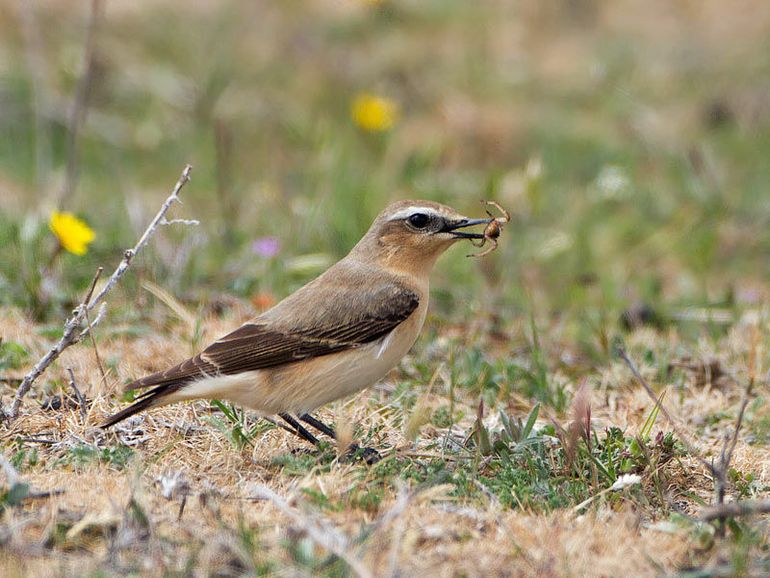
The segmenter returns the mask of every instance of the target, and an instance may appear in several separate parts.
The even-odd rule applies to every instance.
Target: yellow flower
[[[398,109],[397,105],[393,100],[386,98],[364,93],[357,96],[353,102],[351,111],[352,117],[356,124],[361,128],[368,131],[377,132],[387,131],[395,124],[398,113]]]
[[[83,221],[79,219],[71,213],[54,211],[50,217],[49,226],[50,230],[54,233],[62,247],[69,252],[76,255],[84,255],[88,249],[88,245],[95,239],[95,232]]]

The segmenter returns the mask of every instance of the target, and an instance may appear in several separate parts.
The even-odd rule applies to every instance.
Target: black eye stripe
[[[430,221],[430,217],[424,213],[414,213],[409,216],[407,220],[410,225],[415,228],[420,229],[426,227]]]

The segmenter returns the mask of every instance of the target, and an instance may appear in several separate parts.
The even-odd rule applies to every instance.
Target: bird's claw
[[[362,461],[368,465],[374,464],[380,461],[382,457],[378,451],[370,447],[361,447],[356,444],[351,444],[348,449],[343,459],[345,461]]]

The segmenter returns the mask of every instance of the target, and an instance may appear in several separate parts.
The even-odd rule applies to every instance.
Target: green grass
[[[0,370],[11,369],[17,369],[23,366],[28,361],[30,356],[28,351],[24,347],[17,343],[0,339]]]
[[[483,431],[486,446],[477,444],[478,435],[471,434],[463,448],[432,458],[415,458],[396,454],[386,457],[370,467],[362,464],[356,466],[356,483],[348,494],[333,499],[318,489],[304,488],[303,496],[322,511],[338,512],[356,509],[375,514],[379,512],[384,499],[404,483],[416,489],[446,484],[451,487],[450,495],[464,503],[484,505],[490,494],[506,508],[523,508],[528,511],[547,512],[576,506],[591,496],[610,487],[621,474],[633,473],[651,477],[655,484],[662,483],[660,466],[683,454],[671,433],[657,435],[655,439],[627,435],[617,427],[594,435],[590,448],[581,440],[574,449],[569,449],[567,438],[558,436],[552,425],[537,431],[533,428],[538,413],[536,407],[525,421],[503,418],[504,430],[497,432]],[[272,464],[281,467],[283,475],[306,476],[309,472],[328,473],[330,464],[335,455],[325,443],[319,451],[301,451],[276,457]],[[639,505],[648,507],[647,499],[643,498]]]
[[[253,446],[256,439],[263,433],[274,428],[272,424],[264,420],[257,420],[252,424],[248,424],[246,421],[245,411],[231,404],[217,400],[212,400],[211,405],[223,414],[224,419],[216,415],[208,418],[208,420],[212,425],[226,436],[236,449],[241,449],[247,445]]]
[[[59,465],[64,466],[68,465],[76,469],[81,469],[93,463],[97,462],[109,465],[119,470],[126,467],[134,454],[134,450],[124,445],[119,445],[103,448],[94,447],[85,445],[80,445],[69,449],[65,455],[61,458]]]
[[[272,234],[283,239],[282,261],[319,251],[332,260],[344,255],[393,193],[448,201],[469,212],[479,210],[475,200],[492,195],[515,213],[498,257],[479,280],[479,266],[458,256],[445,259],[438,282],[441,310],[462,318],[467,312],[465,295],[479,295],[489,283],[499,291],[496,305],[531,312],[530,292],[534,291],[544,307],[572,317],[597,309],[617,318],[631,292],[657,309],[685,303],[714,304],[734,290],[729,280],[756,269],[770,248],[767,204],[762,202],[770,140],[761,122],[746,129],[735,111],[717,128],[705,120],[690,127],[689,141],[654,146],[644,132],[623,133],[646,106],[665,122],[665,109],[656,110],[657,94],[635,67],[640,57],[616,38],[591,54],[607,76],[594,88],[574,79],[565,85],[543,85],[525,69],[522,83],[509,86],[492,65],[502,54],[473,63],[480,46],[472,29],[452,28],[468,51],[463,62],[431,58],[431,51],[405,61],[384,51],[379,66],[360,76],[335,74],[324,81],[317,77],[342,50],[350,65],[357,63],[356,50],[374,50],[378,41],[429,37],[466,18],[487,27],[498,18],[494,9],[450,4],[435,12],[409,6],[345,20],[330,14],[318,21],[294,7],[268,10],[282,25],[268,34],[286,61],[251,60],[248,48],[237,44],[245,31],[227,7],[207,19],[192,17],[171,43],[149,16],[107,23],[116,59],[96,81],[93,108],[95,118],[124,123],[115,138],[97,120],[83,128],[81,186],[68,208],[85,217],[98,232],[92,252],[83,259],[65,255],[50,274],[64,276],[54,295],[41,295],[38,266],[53,249],[44,214],[4,215],[0,218],[3,301],[33,308],[40,316],[57,315],[85,288],[96,265],[113,265],[134,237],[122,198],[130,189],[143,189],[142,200],[153,206],[170,187],[185,160],[195,164],[194,181],[185,192],[185,216],[201,218],[205,247],[173,262],[150,255],[134,266],[178,294],[185,288],[223,290],[247,297],[260,290],[283,295],[317,273],[318,269],[294,272],[275,263],[263,263],[249,254],[253,237]],[[15,146],[0,150],[0,171],[26,189],[22,203],[31,210],[42,193],[36,187],[31,88],[23,57],[4,74]],[[469,98],[479,110],[503,108],[502,124],[527,114],[517,146],[504,140],[487,158],[473,156],[473,145],[486,146],[481,126],[469,126],[467,136],[428,131],[416,139],[410,126],[434,121],[438,104],[455,97]],[[403,104],[400,122],[389,135],[366,134],[351,124],[348,106],[357,92],[379,86]],[[671,63],[671,103],[699,113],[709,99],[708,82],[749,67],[721,61],[698,71],[700,83],[693,85],[686,64]],[[63,125],[50,124],[51,166],[60,167],[65,159]],[[316,52],[309,60],[285,48],[292,32],[312,37]],[[676,264],[677,291],[660,294],[664,273],[655,271],[665,262]],[[72,90],[74,73],[51,53],[51,66],[61,67],[61,91]],[[525,267],[538,272],[538,286],[522,286],[521,271]],[[217,50],[200,51],[198,37],[219,37]],[[409,81],[424,76],[437,80],[417,94]],[[176,244],[197,233],[168,230],[167,235]],[[216,134],[226,134],[230,145],[223,161]],[[149,81],[137,86],[127,82],[127,74],[146,74]],[[127,52],[130,37],[143,39],[138,55]],[[523,196],[512,198],[509,185],[522,179]],[[43,15],[40,25],[53,34],[53,16]],[[729,240],[731,225],[743,229],[737,244]],[[234,93],[254,104],[245,108],[233,105]],[[524,170],[530,159],[539,159],[539,171]],[[59,31],[73,33],[74,22],[65,20]],[[125,290],[136,292],[132,279],[125,279]],[[12,55],[22,47],[7,42]],[[183,100],[167,98],[182,90]],[[75,51],[77,35],[67,40]]]

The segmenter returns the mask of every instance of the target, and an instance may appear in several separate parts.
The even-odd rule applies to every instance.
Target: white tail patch
[[[203,399],[226,399],[240,402],[248,406],[249,404],[242,400],[250,397],[255,386],[264,376],[264,372],[257,371],[248,371],[232,375],[225,375],[205,376],[198,380],[185,385],[165,398],[164,403],[186,400]]]

